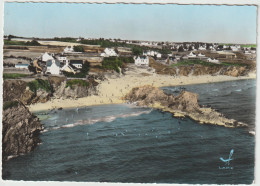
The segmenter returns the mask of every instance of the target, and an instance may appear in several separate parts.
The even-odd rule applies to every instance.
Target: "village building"
[[[220,61],[216,59],[213,59],[209,58],[208,57],[207,62],[213,63],[220,64]]]
[[[149,66],[149,58],[146,56],[136,56],[138,57],[134,57],[135,63],[135,65],[140,66]]]
[[[45,62],[47,62],[49,60],[53,60],[54,59],[52,55],[51,55],[46,52],[41,56],[41,60]]]
[[[162,54],[158,53],[156,55],[157,58],[161,58],[162,56]]]
[[[19,64],[15,64],[15,68],[20,69],[28,69],[29,65],[30,64],[25,64],[17,63]]]
[[[69,72],[70,73],[74,73],[75,75],[76,72],[73,67],[69,64],[68,60],[67,60],[65,65],[61,68],[61,71]]]
[[[60,62],[65,63],[68,61],[67,57],[62,55],[60,56],[57,57],[57,58]]]
[[[199,52],[198,57],[205,57],[205,55],[200,53]]]
[[[248,55],[251,54],[251,51],[246,50],[245,49],[244,54]]]
[[[189,58],[196,58],[196,55],[191,52],[189,52],[191,53],[186,56]]]
[[[105,48],[104,53],[101,53],[101,56],[104,57],[114,57],[118,56],[118,55],[113,48]]]
[[[70,65],[76,67],[78,69],[82,69],[83,61],[84,60],[70,60]]]
[[[197,49],[200,50],[206,50],[206,47],[205,46],[201,46]]]
[[[219,54],[218,58],[223,59],[236,59],[237,58],[236,54],[232,52],[222,51],[218,51],[217,53]]]
[[[176,58],[171,56],[170,58],[169,56],[166,63],[170,65],[172,64],[176,64],[178,61]]]
[[[49,73],[53,75],[59,75],[60,73],[60,61],[56,60],[52,59],[54,60],[48,60],[46,64],[47,68],[46,73]]]
[[[64,53],[74,53],[74,50],[72,46],[67,46],[66,48],[65,46]]]

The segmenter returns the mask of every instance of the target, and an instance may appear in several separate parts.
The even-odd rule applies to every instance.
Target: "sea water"
[[[42,143],[33,152],[11,159],[3,164],[3,179],[11,180],[56,181],[118,182],[151,183],[159,183],[228,184],[251,184],[254,179],[254,158],[255,136],[248,132],[254,130],[255,114],[255,80],[241,80],[228,82],[177,87],[163,87],[165,93],[178,94],[181,90],[185,89],[199,94],[199,103],[217,109],[228,117],[249,124],[249,128],[227,128],[219,126],[201,124],[188,118],[174,118],[172,114],[146,108],[140,108],[130,105],[123,104],[119,105],[108,105],[51,111],[43,122],[45,129],[40,136]],[[228,159],[233,148],[233,153],[228,163],[223,162],[219,158]]]

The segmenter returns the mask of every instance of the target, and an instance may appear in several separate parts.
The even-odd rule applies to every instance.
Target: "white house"
[[[72,69],[74,68],[70,66],[68,60],[67,60],[65,65],[61,68],[61,71],[70,72],[75,74],[76,73],[74,69]]]
[[[220,63],[219,60],[215,59],[208,58],[207,61],[208,62],[219,64]]]
[[[205,57],[205,55],[200,53],[199,52],[198,57]]]
[[[70,64],[78,69],[82,69],[83,61],[81,60],[70,60]]]
[[[72,46],[68,46],[64,49],[64,53],[74,53],[74,50]]]
[[[104,53],[101,53],[101,56],[105,57],[109,57],[118,56],[118,55],[113,48],[105,48]]]
[[[68,60],[66,56],[58,56],[57,59],[61,62],[66,63]]]
[[[148,66],[149,64],[149,58],[146,56],[136,56],[138,57],[134,57],[135,63],[135,65],[140,66]]]
[[[200,50],[206,50],[206,47],[202,46],[201,46],[197,49]]]
[[[17,63],[19,64],[15,64],[15,68],[22,69],[28,69],[29,65],[30,64],[25,64]]]
[[[60,61],[56,60],[52,59],[54,60],[48,60],[46,64],[47,66],[46,74],[47,73],[58,75],[60,74]]]
[[[51,55],[46,52],[42,55],[41,59],[42,57],[42,61],[47,62],[45,61],[52,60],[54,59],[52,55]]]
[[[162,56],[162,54],[161,53],[157,53],[156,56],[157,58],[161,58]]]
[[[191,53],[186,56],[189,58],[195,58],[197,56],[191,52],[189,52]]]
[[[251,54],[251,52],[247,50],[246,50],[243,52],[247,55]]]

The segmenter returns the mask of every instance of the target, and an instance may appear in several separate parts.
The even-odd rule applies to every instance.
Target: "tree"
[[[79,46],[74,46],[73,49],[75,52],[85,52],[83,46],[77,45]]]
[[[31,63],[28,67],[28,69],[29,71],[34,73],[34,74],[38,73],[36,71],[36,67],[34,67]]]
[[[8,39],[9,41],[15,36],[12,35],[8,35]]]
[[[181,46],[178,48],[178,52],[183,52],[184,50],[183,46]]]
[[[33,46],[40,46],[41,44],[36,40],[31,40],[33,41],[28,41],[27,40],[26,45]]]
[[[193,50],[191,44],[188,49],[190,51],[192,51]]]
[[[137,46],[133,46],[132,51],[134,55],[139,55],[143,54],[143,49],[142,48]]]

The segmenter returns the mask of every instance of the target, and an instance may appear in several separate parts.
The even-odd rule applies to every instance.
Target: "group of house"
[[[66,57],[68,56],[61,55],[57,55],[49,54],[46,52],[41,56],[41,61],[46,63],[46,74],[50,74],[57,75],[61,74],[62,71],[73,73],[75,74],[75,73],[81,69],[83,64],[83,60],[70,60]]]
[[[162,54],[156,51],[149,50],[145,52],[143,52],[143,56],[153,56],[151,57],[161,58],[162,56]]]
[[[58,75],[62,73],[63,72],[67,72],[74,73],[74,74],[79,71],[82,67],[83,63],[83,60],[69,60],[66,56],[62,55],[60,55],[50,54],[46,52],[40,56],[36,58],[32,61],[32,66],[35,67],[37,73],[42,73],[47,74]],[[29,64],[23,64],[19,63],[15,65],[15,68],[22,69],[27,69],[29,68]]]

